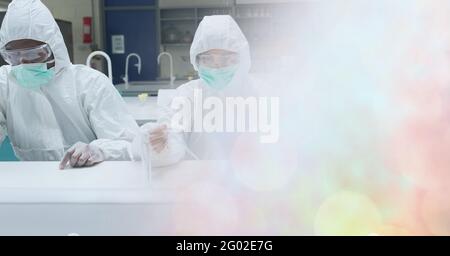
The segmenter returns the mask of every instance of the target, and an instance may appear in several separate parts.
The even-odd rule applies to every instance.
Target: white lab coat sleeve
[[[105,160],[112,161],[127,161],[132,160],[129,152],[130,144],[136,136],[139,131],[136,121],[128,111],[126,105],[121,96],[106,76],[99,74],[95,80],[95,84],[90,84],[86,89],[84,107],[89,119],[91,126],[98,139],[90,143],[100,148],[103,152],[105,156]]]
[[[180,86],[177,90],[176,97],[172,99],[169,105],[163,107],[165,108],[163,116],[160,117],[160,123],[164,123],[170,128],[168,134],[168,143],[166,148],[162,152],[158,153],[151,149],[152,159],[156,163],[154,164],[173,162],[193,158],[198,160],[196,155],[191,151],[189,143],[191,134],[189,131],[177,130],[172,127],[172,120],[177,111],[173,108],[177,108],[178,104],[174,104],[176,99],[178,103],[187,102],[192,102],[194,95],[194,89],[199,88],[198,81],[192,81],[188,83]],[[148,125],[147,127],[143,126],[144,129],[148,129],[150,130],[155,128],[161,124],[154,126]],[[189,119],[192,125],[194,121],[193,116],[185,117]]]
[[[7,133],[6,124],[6,105],[5,105],[7,101],[6,94],[6,86],[7,81],[6,72],[4,68],[3,67],[0,71],[0,146],[1,146],[5,138]]]
[[[3,108],[0,105],[0,146],[1,146],[6,136],[6,120],[4,114]],[[0,100],[4,100],[2,99],[0,99]]]
[[[0,146],[1,146],[6,136],[6,126],[5,109],[3,103],[6,101],[0,92]]]

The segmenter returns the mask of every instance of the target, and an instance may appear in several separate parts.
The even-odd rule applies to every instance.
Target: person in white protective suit
[[[72,65],[61,32],[49,10],[38,0],[15,0],[10,3],[0,31],[0,53],[8,64],[0,68],[0,145],[8,134],[16,156],[23,161],[60,161],[60,168],[64,169],[68,164],[73,167],[90,166],[108,160],[133,160],[132,143],[141,131],[127,109],[123,100],[108,78],[103,74],[84,65]],[[180,160],[166,156],[163,162],[155,159],[155,165],[162,165]]]
[[[249,75],[251,64],[249,45],[247,40],[240,28],[230,15],[217,15],[213,16],[206,16],[198,26],[190,51],[191,64],[199,74],[200,79],[192,81],[177,88],[176,98],[186,98],[193,103],[196,90],[201,90],[203,99],[211,96],[219,98],[225,101],[225,97],[240,97],[255,96],[254,83]],[[195,159],[206,160],[223,160],[228,158],[238,133],[214,132],[210,133],[193,131],[184,133],[182,138],[185,143],[185,148],[190,156]],[[171,141],[179,141],[172,138],[179,136],[179,132],[167,128],[174,113],[169,111],[166,121],[170,120],[168,124],[162,125],[152,132],[151,141],[156,147],[163,148]],[[191,124],[195,122],[193,114]]]

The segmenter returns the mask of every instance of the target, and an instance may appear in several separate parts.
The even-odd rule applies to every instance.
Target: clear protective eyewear
[[[238,64],[239,62],[239,54],[237,53],[213,54],[215,53],[203,53],[198,55],[197,56],[197,60],[196,60],[198,65],[207,67],[212,68],[222,68],[227,67]]]
[[[29,48],[23,49],[19,49],[9,50],[4,47],[0,50],[0,54],[7,63],[13,66],[22,64],[35,63],[43,63],[48,61],[52,57],[52,52],[48,44],[44,44],[36,47]]]

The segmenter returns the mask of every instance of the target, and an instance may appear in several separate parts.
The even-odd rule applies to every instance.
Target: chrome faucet
[[[91,61],[94,56],[98,55],[102,56],[106,59],[108,68],[108,76],[112,83],[113,79],[112,66],[112,63],[111,59],[108,54],[102,51],[93,51],[87,58],[86,65],[90,67],[91,67]]]
[[[138,70],[138,74],[140,74],[141,73],[142,65],[141,57],[137,54],[136,53],[132,53],[128,55],[126,59],[125,71],[125,75],[122,76],[122,78],[125,83],[125,86],[128,90],[129,86],[129,78],[128,74],[129,66],[129,61],[131,57],[135,57],[138,59],[138,63],[134,64],[135,68],[136,66]]]
[[[161,57],[165,55],[167,55],[169,57],[170,67],[170,85],[172,89],[174,86],[174,82],[176,79],[175,75],[174,77],[173,59],[173,55],[168,52],[161,52],[158,56],[157,60],[159,65],[161,64]]]

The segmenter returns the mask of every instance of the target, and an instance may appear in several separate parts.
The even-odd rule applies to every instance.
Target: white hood
[[[61,32],[53,16],[44,4],[39,0],[13,0],[9,5],[0,30],[0,47],[4,47],[9,42],[22,39],[31,39],[47,43],[50,47],[55,57],[55,68],[57,72],[71,64],[68,52]]]
[[[196,58],[198,54],[214,49],[222,49],[239,53],[240,57],[240,68],[239,73],[242,75],[248,74],[251,64],[249,46],[248,42],[238,25],[230,15],[218,15],[214,16],[206,16],[199,25],[194,38],[190,51],[191,63],[198,72],[198,67],[196,62]]]

